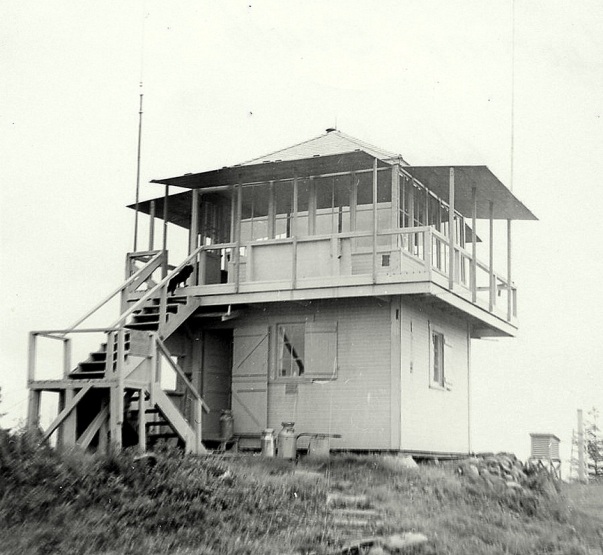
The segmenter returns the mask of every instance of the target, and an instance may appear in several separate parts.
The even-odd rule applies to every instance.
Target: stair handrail
[[[157,251],[157,254],[141,268],[127,279],[109,295],[96,305],[82,317],[60,334],[64,336],[72,332],[80,325],[89,318],[118,294],[120,293],[133,282],[137,279],[140,274],[150,265],[160,260],[165,255],[165,251]],[[110,326],[110,328],[114,328],[118,326]]]
[[[119,317],[110,327],[112,328],[121,327],[127,318],[135,311],[142,307],[147,301],[155,296],[155,293],[161,289],[166,287],[172,277],[175,275],[205,248],[202,244],[190,254],[184,261],[168,274],[154,287],[145,293],[140,299],[124,312]]]
[[[159,338],[157,334],[154,334],[156,344],[159,350],[164,356],[172,368],[182,380],[184,384],[189,390],[195,399],[195,400],[200,401],[206,413],[210,413],[210,409],[192,382],[189,380],[184,372],[178,364],[172,360],[170,351],[167,348],[163,341]],[[154,377],[154,381],[156,381],[156,377]]]

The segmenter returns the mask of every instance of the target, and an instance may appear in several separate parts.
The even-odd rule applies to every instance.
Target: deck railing
[[[369,282],[376,283],[386,275],[393,281],[399,276],[400,281],[422,279],[435,282],[492,312],[503,306],[503,316],[510,322],[517,314],[517,294],[515,286],[490,266],[473,256],[472,252],[457,244],[451,246],[449,238],[430,226],[380,231],[376,236],[370,231],[345,232],[333,235],[322,235],[262,240],[241,244],[227,243],[204,246],[197,249],[197,279],[188,285],[224,285],[224,267],[227,271],[227,281],[237,293],[243,283],[280,282],[293,289],[305,287],[319,279],[326,286],[348,276],[365,276]]]

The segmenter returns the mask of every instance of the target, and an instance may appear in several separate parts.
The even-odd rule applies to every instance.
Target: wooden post
[[[493,250],[494,240],[493,236],[494,234],[494,222],[493,218],[494,204],[491,200],[489,206],[489,311],[491,312],[495,306],[496,292],[496,286],[494,272],[494,254]]]
[[[201,399],[197,398],[195,400],[195,415],[194,419],[195,441],[195,454],[200,454],[202,451],[202,410],[203,412]]]
[[[59,429],[59,444],[62,448],[66,448],[74,446],[76,442],[77,414],[77,408],[75,408],[65,418]],[[63,408],[71,403],[75,395],[75,391],[70,388],[66,388],[63,393]]]
[[[399,199],[400,186],[399,188],[400,180],[399,165],[395,164],[392,168],[391,195],[392,200],[391,203],[391,229],[396,230],[400,228],[399,220],[400,198]],[[398,248],[400,244],[400,235],[398,234],[391,237],[391,244],[394,249]]]
[[[315,235],[316,231],[316,212],[317,206],[316,189],[316,185],[313,177],[311,175],[309,179],[308,189],[309,193],[308,204],[308,235]]]
[[[37,390],[30,389],[29,392],[28,407],[28,411],[27,426],[29,431],[33,431],[38,430],[39,426],[39,416],[41,395],[41,391]]]
[[[163,217],[163,244],[162,248],[165,255],[166,255],[163,266],[162,271],[162,278],[166,277],[168,269],[167,258],[167,242],[168,220],[168,205],[169,189],[169,185],[166,185],[165,188],[164,198]]]
[[[121,404],[119,400],[119,396],[123,397],[123,391],[118,385],[110,387],[110,419],[109,426],[110,448],[113,453],[117,453],[121,452],[122,446],[122,423],[123,415],[119,415],[119,408]]]
[[[30,332],[28,344],[28,381],[30,382],[35,380],[36,355],[37,347],[37,336],[34,332]]]
[[[476,231],[477,219],[477,188],[473,186],[472,191],[472,249],[471,272],[471,282],[472,302],[477,302],[477,235]]]
[[[235,271],[235,292],[239,293],[240,277],[240,260],[241,238],[242,201],[242,184],[237,184],[237,207],[235,229],[235,255],[234,259]]]
[[[139,389],[138,418],[138,437],[139,435],[138,449],[141,454],[146,451],[146,410],[145,393],[145,389]]]
[[[99,429],[98,436],[98,450],[100,453],[107,454],[109,453],[107,438],[108,440],[108,423],[106,418],[101,424]],[[101,403],[101,411],[103,411],[108,404],[105,398]]]
[[[149,227],[149,251],[154,251],[154,238],[155,224],[156,204],[153,199],[150,203]]]
[[[374,285],[377,280],[377,230],[378,226],[377,215],[377,185],[378,181],[377,164],[377,159],[375,158],[373,163],[372,180],[373,204],[372,210],[373,216],[372,250],[372,279]]]
[[[192,254],[197,247],[198,241],[198,231],[199,209],[199,189],[192,189],[191,221],[189,235],[189,244],[188,255]],[[194,285],[198,285],[199,283],[198,265],[196,261],[192,261],[193,266],[192,283]]]
[[[511,221],[509,218],[507,221],[507,320],[511,322],[513,306],[512,291],[512,277],[511,266],[512,262],[511,253]]]
[[[350,210],[350,231],[356,231],[357,225],[357,199],[358,181],[354,172],[351,172],[351,187]]]
[[[297,271],[297,249],[298,245],[297,241],[298,227],[298,179],[296,176],[293,180],[293,228],[294,230],[292,234],[293,241],[292,242],[292,261],[291,288],[296,289]]]
[[[276,213],[275,204],[274,185],[274,181],[269,181],[269,195],[267,231],[269,239],[274,239],[275,235],[275,225]]]
[[[452,290],[454,285],[455,271],[455,229],[454,225],[455,219],[455,175],[454,168],[451,167],[449,171],[449,289]]]
[[[63,351],[64,349],[63,358],[63,374],[64,378],[68,378],[71,371],[72,370],[71,366],[72,340],[69,338],[65,338],[63,341]]]

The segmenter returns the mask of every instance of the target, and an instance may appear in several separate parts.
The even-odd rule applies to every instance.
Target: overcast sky
[[[134,201],[139,82],[145,82],[141,195],[147,198],[163,192],[148,180],[231,165],[314,137],[335,124],[341,131],[400,154],[413,164],[486,164],[541,220],[514,224],[513,276],[519,290],[520,335],[515,339],[473,341],[473,449],[514,451],[523,458],[529,454],[529,432],[551,432],[561,437],[563,457],[568,457],[577,408],[603,407],[603,303],[601,299],[603,171],[603,6],[599,0],[517,2],[514,11],[511,1],[437,1],[171,2],[5,1],[0,8],[0,147],[2,271],[1,375],[3,423],[9,426],[25,416],[27,330],[67,327],[122,281],[124,256],[132,246],[133,213],[123,207]]]

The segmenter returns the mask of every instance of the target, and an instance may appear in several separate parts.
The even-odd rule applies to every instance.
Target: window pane
[[[433,352],[433,382],[442,386],[443,386],[445,381],[444,368],[444,336],[440,333],[432,332]]]
[[[277,327],[278,340],[277,351],[277,375],[280,377],[293,377],[303,375],[304,371],[305,323],[297,323],[295,324],[279,324]]]

